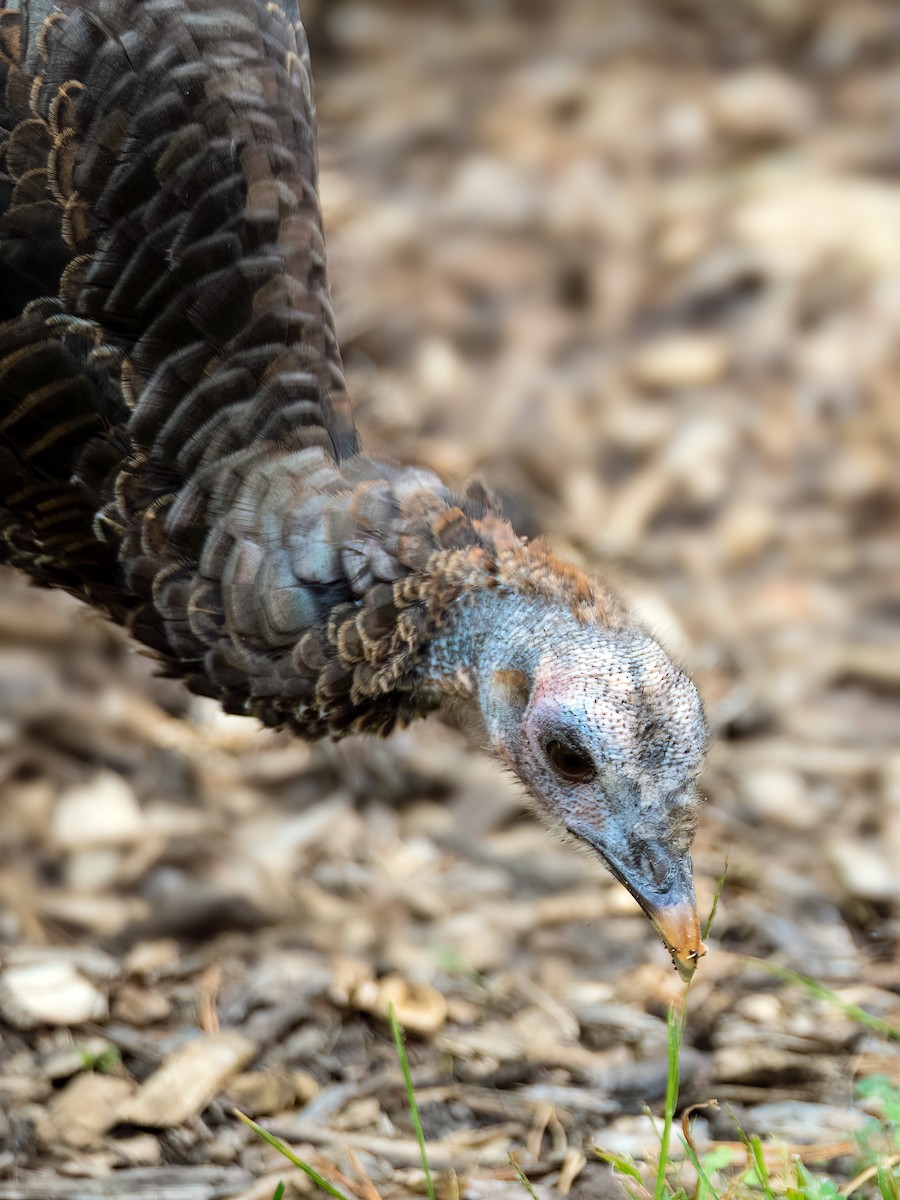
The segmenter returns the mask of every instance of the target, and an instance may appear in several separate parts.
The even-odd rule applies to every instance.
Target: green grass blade
[[[616,1152],[604,1150],[594,1145],[593,1149],[594,1153],[600,1160],[609,1164],[620,1174],[636,1181],[643,1186],[644,1180],[635,1163],[630,1157]]]
[[[663,1200],[666,1189],[666,1174],[668,1166],[672,1127],[678,1098],[680,1077],[680,1045],[683,1034],[687,1008],[686,998],[681,1017],[677,1015],[673,1006],[669,1008],[667,1023],[668,1036],[667,1049],[668,1066],[663,1127],[660,1138],[660,1150],[653,1196],[653,1200]]]
[[[683,1135],[680,1139],[685,1150],[686,1155],[696,1171],[701,1185],[697,1193],[698,1200],[706,1196],[719,1200],[718,1195],[706,1171],[700,1161],[695,1151]]]
[[[891,1170],[885,1165],[879,1165],[877,1171],[877,1183],[882,1200],[897,1200],[900,1195],[900,1187],[898,1187],[898,1181]]]
[[[723,892],[729,867],[729,861],[730,855],[726,855],[722,873],[718,880],[711,908],[703,930],[702,937],[705,942],[708,939],[716,916],[721,896]]]
[[[623,1189],[634,1200],[649,1200],[649,1194],[642,1176],[633,1160],[629,1156],[615,1152],[602,1150],[595,1145],[593,1151],[597,1158],[611,1165],[614,1171],[623,1177],[618,1181]],[[630,1186],[627,1180],[637,1181],[637,1187]]]
[[[795,1165],[796,1188],[788,1190],[789,1194],[792,1190],[800,1200],[842,1200],[842,1194],[833,1180],[825,1175],[812,1174],[798,1158]]]
[[[233,1113],[264,1141],[272,1146],[296,1167],[305,1173],[310,1180],[323,1191],[338,1200],[348,1200],[348,1198],[309,1164],[298,1157],[281,1141],[239,1110],[234,1108]],[[277,1191],[273,1200],[279,1200]],[[279,1185],[282,1189],[281,1195],[283,1195],[283,1185]]]
[[[272,1200],[283,1200],[285,1192],[285,1185],[283,1181],[280,1181],[275,1190]]]
[[[514,1159],[510,1154],[510,1163],[513,1167],[516,1173],[517,1180],[533,1200],[539,1200],[539,1199],[529,1179],[518,1163]]]
[[[403,1076],[411,1119],[418,1144],[425,1178],[426,1194],[429,1200],[436,1200],[422,1125],[414,1090],[409,1062],[404,1041],[403,1031],[396,1014],[393,1004],[389,1008],[389,1020]]]
[[[788,982],[799,985],[816,998],[822,999],[836,1007],[857,1023],[874,1031],[891,1040],[900,1040],[900,1028],[875,1016],[859,1006],[845,1001],[833,991],[815,980],[791,969],[753,956],[745,956],[745,961]]]
[[[746,1144],[750,1153],[759,1185],[768,1200],[775,1200],[775,1193],[772,1187],[768,1167],[765,1160],[761,1139],[756,1134],[746,1139]]]

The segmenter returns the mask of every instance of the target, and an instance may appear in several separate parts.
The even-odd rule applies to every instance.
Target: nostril
[[[645,847],[642,856],[643,867],[647,878],[652,881],[656,890],[662,894],[668,893],[671,887],[670,878],[670,864],[665,855],[659,850],[653,847]]]

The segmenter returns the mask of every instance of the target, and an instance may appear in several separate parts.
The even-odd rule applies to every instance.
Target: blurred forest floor
[[[900,1054],[833,1006],[753,965],[753,955],[805,972],[876,1015],[900,1024],[900,636],[900,6],[871,0],[592,0],[320,3],[307,10],[318,84],[322,179],[336,308],[359,421],[370,446],[434,467],[455,483],[475,472],[499,491],[523,532],[550,531],[563,549],[614,579],[697,679],[716,734],[695,861],[701,909],[707,912],[726,857],[730,871],[707,955],[693,984],[683,1063],[683,1102],[721,1101],[697,1120],[697,1141],[736,1140],[732,1120],[850,1170],[857,1078],[884,1073],[900,1084]],[[435,720],[381,743],[309,748],[187,696],[90,611],[0,573],[0,1200],[154,1195],[162,1200],[269,1197],[290,1168],[230,1116],[234,1103],[289,1140],[355,1197],[420,1195],[423,1180],[384,1011],[393,1000],[405,1025],[433,1166],[448,1197],[451,1168],[469,1200],[524,1196],[507,1158],[515,1151],[542,1199],[615,1194],[593,1144],[640,1155],[656,1141],[643,1105],[659,1110],[665,1083],[666,1008],[682,988],[637,906],[596,864],[548,841],[508,781]]]

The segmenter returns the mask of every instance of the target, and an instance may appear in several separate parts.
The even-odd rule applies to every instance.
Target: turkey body
[[[688,858],[706,733],[691,683],[608,594],[542,544],[519,539],[481,486],[455,497],[434,474],[363,454],[350,412],[330,301],[317,190],[316,136],[307,48],[296,10],[261,0],[39,0],[0,12],[0,543],[3,557],[42,584],[63,587],[125,625],[171,674],[235,711],[313,738],[363,731],[381,733],[445,703],[471,707],[490,747],[521,778],[548,820],[594,848],[644,905],[682,969],[689,974],[700,951]]]

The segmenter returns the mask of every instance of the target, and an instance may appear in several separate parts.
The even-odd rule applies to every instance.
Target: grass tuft
[[[595,1147],[596,1156],[612,1166],[624,1191],[634,1200],[853,1200],[900,1200],[900,1089],[887,1078],[874,1077],[859,1082],[858,1095],[879,1101],[881,1116],[873,1119],[856,1137],[858,1175],[842,1188],[826,1174],[811,1171],[797,1155],[781,1154],[782,1161],[755,1135],[749,1135],[738,1125],[738,1141],[720,1143],[699,1154],[691,1132],[691,1118],[698,1109],[717,1106],[715,1101],[693,1106],[682,1113],[680,1138],[684,1161],[672,1157],[672,1139],[680,1085],[680,1054],[685,1031],[690,985],[686,985],[680,1011],[672,1004],[667,1016],[667,1077],[663,1120],[651,1187],[646,1174],[631,1157]],[[859,1024],[890,1040],[900,1040],[900,1029],[846,1001],[829,988],[793,970],[750,957],[747,961],[807,990],[810,994],[835,1006]],[[392,1005],[388,1017],[404,1083],[411,1120],[419,1149],[428,1200],[437,1200],[402,1027]],[[304,1173],[323,1192],[339,1200],[348,1198],[309,1164],[296,1156],[287,1146],[240,1111],[234,1110],[236,1116]],[[708,937],[725,884],[728,867],[726,859],[704,930],[704,938]],[[537,1194],[526,1174],[511,1156],[517,1179],[531,1200],[537,1200]],[[272,1200],[284,1200],[285,1186],[281,1181]],[[685,1165],[693,1169],[693,1176],[683,1179]]]
[[[859,1082],[858,1095],[881,1101],[881,1115],[857,1136],[859,1174],[842,1189],[829,1175],[811,1171],[798,1156],[783,1152],[783,1162],[774,1170],[771,1164],[777,1159],[757,1135],[749,1135],[738,1125],[739,1141],[718,1143],[701,1156],[691,1135],[690,1120],[697,1108],[714,1107],[716,1102],[690,1107],[681,1118],[681,1139],[685,1163],[673,1160],[671,1142],[680,1081],[680,1053],[685,1027],[690,986],[686,987],[680,1015],[672,1005],[668,1012],[667,1079],[663,1123],[660,1131],[652,1192],[645,1174],[631,1157],[594,1147],[598,1157],[612,1166],[624,1191],[635,1200],[700,1200],[824,1200],[900,1200],[900,1088],[883,1078],[871,1078]],[[817,998],[828,1002],[860,1025],[890,1040],[900,1040],[900,1028],[845,1000],[829,988],[793,970],[754,958],[746,961],[803,988]],[[726,860],[702,936],[708,937],[725,883],[728,865]],[[695,1176],[690,1192],[682,1181],[684,1164],[691,1167]]]
[[[825,1173],[811,1171],[797,1155],[783,1154],[784,1162],[774,1170],[772,1149],[765,1146],[759,1136],[749,1135],[738,1125],[738,1142],[717,1144],[701,1156],[690,1133],[690,1118],[698,1106],[694,1106],[682,1115],[680,1139],[686,1163],[672,1159],[671,1137],[677,1105],[680,1049],[684,1031],[687,995],[680,1015],[671,1007],[668,1016],[668,1071],[664,1116],[651,1191],[643,1170],[628,1156],[595,1148],[598,1157],[612,1166],[625,1192],[634,1200],[731,1200],[848,1200],[857,1196],[865,1200],[900,1200],[900,1089],[885,1078],[863,1079],[857,1087],[857,1095],[881,1100],[882,1114],[857,1136],[860,1173],[844,1188]],[[696,1177],[690,1192],[683,1180],[684,1163],[691,1166]],[[827,997],[835,994],[816,984],[814,995]],[[836,1005],[846,1012],[854,1008],[835,996]],[[792,981],[803,982],[803,977],[791,972]],[[871,1028],[868,1019],[859,1022]],[[859,1010],[866,1019],[872,1015]]]

